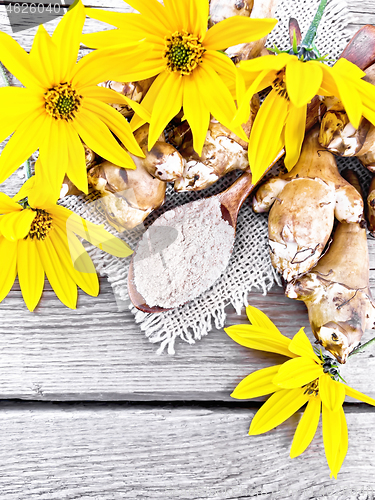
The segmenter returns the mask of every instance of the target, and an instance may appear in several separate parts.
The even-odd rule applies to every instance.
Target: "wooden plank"
[[[59,302],[48,284],[42,300],[35,313],[30,313],[23,304],[19,288],[15,286],[10,294],[0,305],[1,324],[0,347],[0,398],[17,398],[64,401],[69,400],[140,400],[144,401],[205,400],[230,401],[230,394],[240,380],[254,370],[280,362],[286,358],[245,348],[232,341],[223,330],[215,329],[206,337],[192,346],[179,342],[175,356],[156,355],[156,346],[150,344],[129,311],[119,312],[110,285],[102,278],[100,295],[96,300],[80,292],[77,310],[69,310]],[[310,332],[306,310],[304,304],[284,297],[281,289],[275,288],[267,297],[254,293],[250,295],[250,303],[266,312],[283,333],[292,337],[302,325]],[[375,373],[375,347],[370,347],[366,352],[358,355],[343,370],[344,377],[350,385],[374,397],[375,389],[370,374]],[[245,315],[237,316],[233,309],[228,309],[227,325],[247,322]]]
[[[248,437],[247,433],[250,421],[255,411],[251,409],[150,407],[82,405],[2,405],[0,409],[0,446],[1,466],[0,483],[2,500],[48,500],[131,499],[228,500],[257,498],[277,500],[294,499],[372,499],[375,494],[373,478],[375,457],[374,412],[364,414],[356,410],[346,413],[349,431],[349,450],[337,481],[330,479],[323,448],[320,425],[312,444],[303,455],[291,460],[289,450],[299,416],[295,415],[286,423],[264,435]]]

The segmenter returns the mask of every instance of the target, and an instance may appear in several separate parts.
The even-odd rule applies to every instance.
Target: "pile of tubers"
[[[357,156],[364,166],[375,174],[375,128],[364,117],[357,131],[351,124],[339,99],[331,97],[315,98],[309,103],[306,124],[306,136],[299,161],[291,171],[269,179],[260,186],[253,199],[253,208],[256,213],[269,212],[268,223],[271,262],[285,282],[287,297],[305,302],[312,330],[317,342],[333,354],[340,363],[345,363],[349,355],[360,342],[365,329],[373,328],[375,318],[375,307],[369,287],[369,262],[364,215],[365,211],[370,233],[375,236],[375,175],[371,185],[365,210],[357,179],[349,172],[345,178],[339,174],[334,156]],[[109,223],[119,232],[134,228],[142,223],[151,212],[161,206],[165,200],[167,183],[173,183],[175,192],[198,191],[207,188],[231,170],[248,170],[248,144],[211,117],[205,142],[200,157],[194,150],[191,130],[180,112],[149,152],[147,147],[149,128],[148,123],[135,131],[135,137],[146,158],[132,157],[136,165],[136,170],[125,170],[97,156],[86,147],[86,162],[89,185],[100,195],[100,202]],[[209,25],[213,25],[231,16],[237,15],[258,18],[274,16],[278,0],[211,0]],[[357,50],[371,35],[375,40],[375,28],[370,27],[357,33],[342,55],[366,71],[366,80],[375,85],[375,65],[369,56],[359,55]],[[155,78],[136,82],[103,81],[102,85],[141,103]],[[264,40],[227,48],[226,53],[235,63],[267,54]],[[248,138],[260,104],[259,96],[255,94],[250,105],[250,118],[243,127]],[[79,193],[67,177],[62,187],[61,196]],[[130,119],[134,113],[130,107],[113,104],[114,108]]]

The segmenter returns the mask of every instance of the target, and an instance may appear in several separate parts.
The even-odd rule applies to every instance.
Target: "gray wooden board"
[[[276,500],[331,499],[374,499],[375,489],[372,475],[375,459],[374,412],[361,413],[355,408],[347,412],[349,435],[349,450],[337,481],[330,479],[322,442],[320,425],[312,443],[302,456],[290,460],[289,450],[300,414],[294,415],[289,421],[266,434],[258,436],[247,436],[250,421],[256,410],[252,409],[131,406],[109,405],[75,405],[1,404],[0,409],[0,478],[1,498],[5,500],[57,500],[178,499],[182,500],[255,498]]]

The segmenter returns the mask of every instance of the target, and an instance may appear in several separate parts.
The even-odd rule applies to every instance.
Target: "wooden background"
[[[17,282],[0,308],[0,498],[8,500],[123,499],[248,499],[371,499],[375,498],[374,474],[375,470],[375,409],[366,405],[349,402],[345,403],[349,432],[349,450],[337,481],[329,479],[320,426],[312,444],[302,456],[291,460],[288,453],[300,413],[266,435],[251,437],[247,435],[249,424],[260,405],[260,401],[236,402],[229,395],[238,382],[253,370],[279,362],[281,357],[259,352],[255,353],[234,343],[222,330],[215,330],[195,345],[177,343],[175,356],[156,355],[157,346],[149,343],[129,312],[119,312],[108,281],[102,278],[100,295],[96,300],[80,292],[77,310],[72,311],[61,305],[47,282],[42,301],[33,314],[26,309]],[[285,298],[282,289],[275,287],[267,297],[253,292],[249,298],[250,303],[266,312],[283,333],[291,337],[303,325],[310,332],[305,305]],[[375,397],[375,347],[359,355],[342,371],[349,385]],[[375,5],[373,1],[351,0],[349,31],[353,33],[364,24],[375,23]],[[103,1],[92,0],[90,4],[124,11],[126,5],[120,0]],[[14,35],[24,48],[30,49],[35,28]],[[245,314],[238,316],[228,306],[227,325],[246,322]],[[375,285],[375,241],[370,239],[371,283]],[[11,33],[4,6],[0,6],[0,29]],[[2,189],[10,194],[18,173]],[[57,22],[49,22],[46,29],[52,30]]]

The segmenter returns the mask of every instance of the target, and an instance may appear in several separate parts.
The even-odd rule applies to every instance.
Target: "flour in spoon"
[[[221,205],[217,197],[211,197],[180,206],[165,213],[156,220],[144,234],[134,255],[134,282],[137,290],[143,297],[149,307],[158,306],[165,308],[173,308],[183,304],[198,296],[213,285],[220,276],[229,262],[234,242],[235,231],[233,227],[222,218]]]

